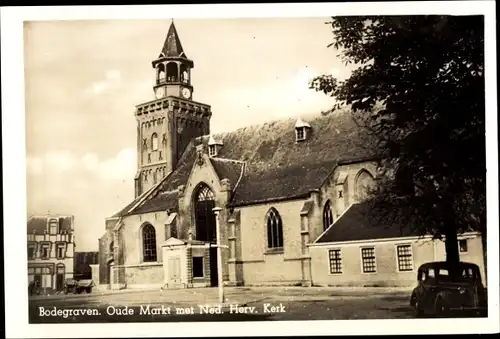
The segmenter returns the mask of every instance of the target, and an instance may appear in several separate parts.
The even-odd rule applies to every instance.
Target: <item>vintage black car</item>
[[[93,286],[94,288],[94,284],[93,280],[89,279],[78,280],[69,278],[71,279],[66,279],[64,285],[64,292],[65,294],[72,293],[79,294],[83,292],[90,293],[91,293],[92,289]]]
[[[418,285],[413,290],[411,295],[410,302],[416,316],[432,315],[440,317],[450,317],[456,315],[465,315],[478,316],[485,315],[487,307],[487,303],[486,290],[482,282],[479,268],[476,264],[461,262],[452,269],[448,263],[444,262],[430,262],[420,266],[417,273]]]

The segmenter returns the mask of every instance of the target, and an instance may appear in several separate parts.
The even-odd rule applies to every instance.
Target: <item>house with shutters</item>
[[[374,280],[382,266],[394,265],[396,255],[412,261],[412,271],[416,264],[408,256],[406,248],[391,247],[393,252],[382,254],[377,247],[371,252],[360,245],[374,243],[387,236],[378,234],[376,228],[364,233],[355,231],[364,225],[350,222],[350,216],[366,198],[369,191],[376,183],[377,173],[371,137],[354,122],[349,112],[313,114],[251,126],[224,133],[210,134],[211,106],[194,100],[191,75],[194,65],[183,49],[173,21],[160,53],[151,64],[156,78],[152,91],[154,99],[136,106],[134,117],[137,123],[137,172],[135,176],[135,198],[126,206],[105,220],[105,232],[99,239],[99,263],[93,271],[94,280],[103,288],[183,288],[217,286],[220,269],[224,285],[314,285],[317,281],[322,284],[356,284],[362,274],[371,274]],[[375,270],[365,271],[359,261],[366,258],[377,263]],[[217,264],[216,237],[220,235],[222,264]],[[389,237],[406,237],[404,233],[395,230]],[[384,270],[378,281],[386,280],[388,272]],[[346,242],[354,241],[355,246],[343,247]],[[344,231],[351,234],[346,240]],[[216,216],[214,208],[221,209]],[[399,273],[393,268],[394,277]],[[217,234],[217,222],[221,230]],[[339,234],[333,231],[343,229]]]
[[[65,279],[73,277],[73,261],[75,247],[74,238],[74,216],[47,215],[42,216],[32,216],[28,218],[27,225],[27,248],[28,282],[37,282],[43,293],[50,293],[63,290]]]

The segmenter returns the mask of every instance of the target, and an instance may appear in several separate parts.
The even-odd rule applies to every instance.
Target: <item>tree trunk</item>
[[[446,257],[446,261],[449,266],[450,271],[450,275],[454,275],[458,274],[458,265],[460,261],[457,232],[453,224],[448,224],[445,232],[445,243]]]

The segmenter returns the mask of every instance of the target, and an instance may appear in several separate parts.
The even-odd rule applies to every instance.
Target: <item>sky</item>
[[[27,201],[28,215],[75,215],[76,251],[95,251],[105,228],[105,220],[134,198],[133,181],[136,169],[136,125],[134,114],[134,106],[154,99],[152,86],[155,74],[151,62],[159,55],[170,24],[170,20],[29,21],[24,23],[24,46],[26,125]],[[308,80],[318,74],[332,74],[341,78],[348,76],[350,69],[341,63],[336,50],[326,47],[332,40],[331,29],[326,18],[235,19],[179,19],[174,21],[185,53],[195,63],[191,75],[194,88],[193,100],[212,106],[211,132],[217,133],[267,121],[316,113],[331,108],[333,99],[308,88]]]

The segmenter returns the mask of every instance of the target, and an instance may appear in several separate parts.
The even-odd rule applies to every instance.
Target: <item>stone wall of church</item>
[[[139,115],[139,109],[136,113],[137,127],[137,153],[138,179],[140,182],[140,193],[145,192],[158,182],[167,174],[172,170],[173,163],[172,160],[172,144],[171,140],[172,120],[172,115],[167,109],[163,109],[145,114],[143,109]]]
[[[111,260],[114,260],[112,254],[110,251],[110,246],[113,241],[113,230],[117,223],[120,218],[108,218],[105,222],[105,232],[102,237],[98,239],[99,245],[98,264],[99,262],[99,285],[103,285],[102,288],[107,288],[110,283],[110,275],[109,264]]]
[[[322,209],[329,199],[332,203],[334,221],[351,205],[362,200],[363,196],[363,185],[367,183],[367,177],[375,178],[376,174],[376,163],[372,162],[358,162],[360,163],[355,163],[338,166],[330,176],[327,181],[320,190],[320,199],[319,203]],[[370,174],[359,178],[365,172]]]
[[[125,271],[126,288],[145,288],[158,286],[163,286],[164,280],[164,276],[163,267],[162,263],[142,263],[144,264],[129,266],[125,266]]]
[[[123,224],[120,229],[124,252],[123,264],[126,266],[131,265],[137,265],[143,263],[143,243],[142,228],[147,224],[151,224],[155,230],[157,254],[157,262],[162,263],[162,255],[161,244],[166,240],[165,229],[165,223],[167,218],[167,214],[164,210],[158,212],[154,212],[136,215],[129,215],[122,219]]]
[[[239,259],[243,265],[243,279],[245,285],[260,284],[298,284],[302,281],[301,258],[301,228],[300,213],[304,200],[289,201],[240,207],[240,220],[241,224],[240,233],[241,239],[237,242],[241,255]],[[281,218],[283,227],[283,252],[268,251],[267,228],[266,215],[271,207],[277,210]]]

